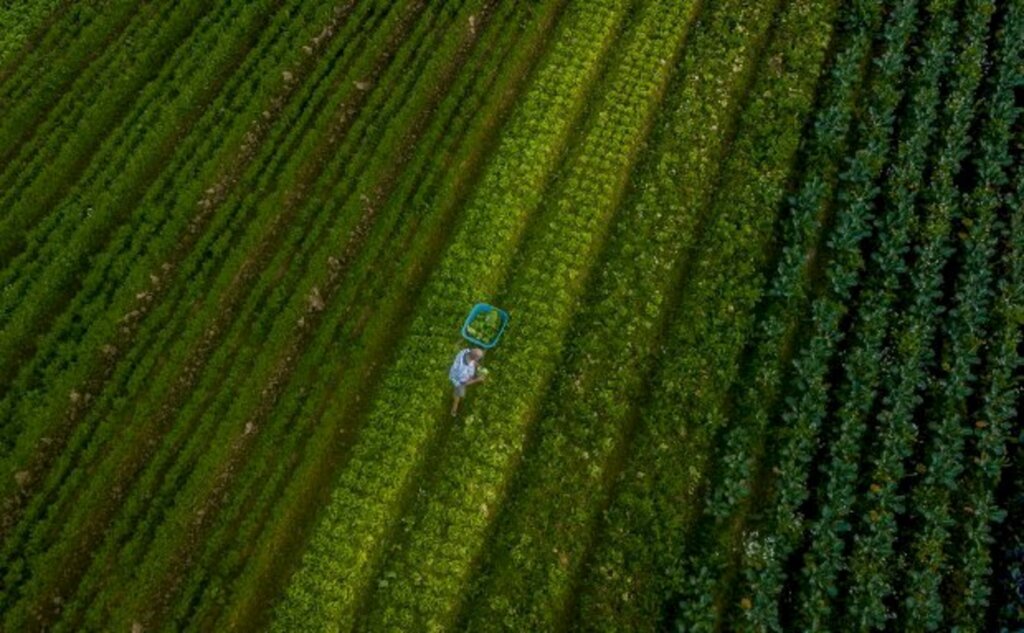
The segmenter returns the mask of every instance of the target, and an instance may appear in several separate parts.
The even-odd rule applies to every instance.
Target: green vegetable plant
[[[965,472],[960,479],[960,493],[953,498],[966,513],[956,533],[960,542],[953,547],[951,571],[944,580],[943,595],[949,597],[950,606],[946,620],[963,631],[982,631],[985,627],[985,615],[992,602],[993,587],[994,527],[1006,521],[1006,511],[997,501],[997,490],[1007,466],[1008,447],[1014,436],[1014,422],[1021,413],[1018,392],[1013,377],[1023,362],[1018,351],[1021,338],[1020,322],[1024,309],[1024,196],[1024,172],[1018,165],[1014,191],[1004,199],[1009,218],[1004,234],[1001,282],[993,311],[996,326],[987,358],[981,405],[973,422],[973,439]],[[1012,42],[1021,40],[1012,33],[1021,26],[1022,17],[1020,11],[1011,11],[1005,27],[1003,43],[1007,50]]]
[[[929,147],[935,127],[940,99],[940,83],[952,53],[952,44],[956,35],[955,2],[936,2],[927,7],[929,23],[923,38],[923,54],[909,81],[910,99],[889,178],[883,190],[882,211],[876,220],[878,241],[871,254],[867,279],[850,326],[853,332],[851,347],[842,354],[843,384],[836,397],[838,408],[832,417],[838,430],[831,438],[828,459],[820,469],[826,483],[819,488],[818,512],[808,530],[809,548],[802,561],[802,592],[798,598],[800,625],[811,630],[827,629],[833,613],[832,600],[839,595],[838,579],[843,567],[845,542],[856,497],[862,445],[869,428],[869,416],[878,394],[882,369],[885,363],[887,334],[907,270],[906,256],[917,237],[916,205],[919,181],[924,177]]]
[[[889,158],[896,109],[903,97],[905,70],[910,40],[917,27],[918,15],[916,1],[896,2],[880,35],[886,46],[875,61],[863,113],[857,124],[857,143],[841,176],[835,203],[835,222],[827,248],[822,295],[812,303],[806,342],[795,355],[789,389],[780,412],[781,421],[779,437],[768,450],[773,454],[773,489],[761,496],[758,505],[764,508],[761,518],[750,523],[744,534],[738,589],[739,599],[731,603],[727,617],[740,630],[781,630],[778,605],[786,574],[784,562],[803,535],[805,520],[797,510],[808,497],[807,477],[828,400],[827,370],[845,330],[839,328],[849,309],[849,296],[860,283],[865,258],[860,246],[871,234],[879,178]]]
[[[134,380],[140,379],[145,371],[152,367],[146,364],[138,365],[130,363],[126,365],[125,369],[130,370],[126,377],[131,381],[131,372],[134,371],[137,377]],[[90,512],[93,516],[91,520],[93,525],[99,525],[97,521],[103,521],[104,514],[97,511],[104,506],[98,503]],[[106,455],[102,452],[98,454],[105,456],[110,467],[116,467],[116,463],[118,459],[123,460],[126,454],[122,454],[119,458],[114,454]],[[99,478],[93,482],[99,486],[95,490],[100,494],[104,494],[99,492],[100,488],[108,487],[112,482]],[[65,486],[61,488],[61,494],[65,495],[65,499],[70,499],[74,497],[71,494],[74,489],[72,486]],[[242,260],[246,257],[251,256],[251,252],[242,247],[236,256],[236,261]],[[104,423],[99,429],[109,438],[113,430],[108,423]],[[85,529],[80,529],[74,538],[90,538],[90,531]],[[124,447],[130,450],[136,457],[145,455],[145,453],[140,453],[134,449],[137,445],[128,444]],[[294,158],[296,161],[300,161],[308,156],[308,151],[305,153],[299,152]],[[189,288],[192,292],[202,291],[202,286],[197,286]],[[265,206],[269,213],[277,209],[270,205]],[[319,87],[322,91],[329,88],[329,84],[326,83]],[[37,528],[34,537],[38,539],[42,534]],[[330,116],[331,111],[329,109],[322,115],[326,118]],[[304,126],[296,130],[297,134],[303,132],[305,128]],[[243,242],[241,246],[251,246],[252,242],[250,241],[248,243]],[[201,251],[195,255],[201,259],[204,253]],[[89,438],[87,434],[78,441],[85,441]],[[83,483],[81,478],[76,475],[73,479],[77,479],[80,483]],[[95,442],[89,447],[94,450],[96,447]],[[352,25],[353,28],[358,27],[358,23]],[[159,349],[149,351],[159,353]],[[162,306],[168,308],[173,306]],[[358,68],[348,70],[358,70]],[[76,525],[73,521],[71,525]],[[69,543],[69,546],[74,547],[74,546]],[[62,458],[66,457],[62,454]],[[258,228],[258,225],[253,228]],[[198,325],[201,325],[201,321]]]
[[[839,42],[801,155],[798,190],[785,203],[779,259],[760,309],[764,313],[755,330],[752,355],[730,395],[737,418],[722,440],[723,445],[711,468],[711,495],[685,546],[686,555],[680,575],[677,622],[696,630],[716,627],[729,600],[728,588],[738,561],[738,546],[746,521],[771,419],[781,392],[787,362],[791,359],[800,316],[813,292],[812,281],[816,259],[812,255],[826,239],[832,198],[849,130],[862,89],[866,62],[870,57],[872,39],[881,19],[882,4],[850,6],[838,14]]]
[[[541,216],[540,224],[549,228],[523,247],[516,275],[500,293],[501,303],[516,306],[516,334],[501,351],[502,384],[517,384],[516,397],[504,390],[489,391],[473,402],[475,422],[436,448],[431,478],[420,485],[429,493],[404,512],[416,531],[396,536],[396,556],[387,557],[377,575],[377,586],[369,600],[366,618],[369,627],[409,627],[420,618],[429,626],[443,628],[453,626],[466,584],[486,541],[490,514],[481,509],[498,505],[524,439],[535,417],[536,399],[544,390],[537,387],[553,375],[558,340],[565,336],[565,327],[575,319],[573,293],[579,293],[604,239],[602,229],[610,222],[608,214],[617,206],[628,175],[638,157],[639,144],[652,125],[652,112],[661,102],[671,69],[685,38],[693,7],[676,3],[657,3],[641,10],[623,35],[620,52],[614,57],[579,148],[571,154],[561,186],[553,192],[544,212],[557,214]],[[423,562],[445,560],[443,569]],[[620,156],[607,151],[623,147]],[[626,146],[622,139],[637,139]]]
[[[949,312],[945,313],[944,338],[939,365],[945,370],[932,392],[925,415],[928,439],[923,459],[925,471],[911,493],[908,513],[917,527],[908,538],[907,548],[911,555],[901,587],[903,596],[902,623],[907,630],[935,630],[947,624],[940,587],[944,578],[954,571],[949,557],[958,511],[953,505],[960,486],[960,476],[967,464],[966,445],[971,429],[972,406],[969,400],[977,390],[982,352],[990,336],[992,303],[996,292],[995,283],[999,225],[998,213],[1004,198],[998,194],[1008,181],[1006,167],[1011,164],[1010,151],[1013,126],[1021,111],[1014,103],[1014,92],[1024,80],[1012,66],[1021,59],[1020,33],[1005,30],[993,56],[999,61],[986,102],[980,106],[982,122],[976,149],[971,159],[978,180],[971,192],[962,194],[962,262]],[[1009,27],[1020,27],[1011,15]],[[983,22],[976,32],[981,40]]]
[[[923,195],[922,239],[915,252],[917,263],[910,275],[909,285],[912,291],[908,305],[896,324],[894,343],[895,360],[884,368],[882,382],[886,387],[877,421],[876,441],[868,460],[868,488],[856,510],[857,520],[852,528],[853,548],[847,561],[850,593],[845,606],[846,624],[857,630],[884,626],[894,615],[887,605],[895,590],[893,561],[896,554],[897,520],[906,510],[906,495],[901,485],[907,475],[906,460],[912,455],[919,432],[915,418],[923,387],[934,361],[932,340],[939,322],[936,300],[941,296],[942,271],[951,252],[950,233],[953,221],[960,215],[959,196],[953,179],[967,153],[970,126],[974,117],[975,93],[979,85],[985,56],[984,32],[992,13],[983,6],[965,13],[968,19],[964,37],[960,38],[950,80],[951,89],[944,102],[939,147],[933,155],[934,164],[927,193]]]

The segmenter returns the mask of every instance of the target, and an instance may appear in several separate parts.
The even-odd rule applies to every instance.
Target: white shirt
[[[457,354],[449,372],[449,378],[455,387],[465,384],[474,378],[476,373],[476,362],[467,360],[467,356],[471,350],[468,348],[461,351]]]

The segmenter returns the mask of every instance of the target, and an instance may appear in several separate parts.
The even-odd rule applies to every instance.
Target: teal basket
[[[507,326],[509,319],[507,312],[485,303],[478,303],[470,311],[461,329],[461,335],[469,342],[484,349],[490,349],[496,346],[501,338]],[[490,341],[483,341],[471,335],[468,330],[474,320],[490,312],[496,312],[500,320],[500,325],[498,331]]]

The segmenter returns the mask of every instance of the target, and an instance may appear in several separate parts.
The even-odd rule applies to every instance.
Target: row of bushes
[[[299,48],[305,42],[313,53],[332,41],[327,35],[336,32],[336,23],[344,14],[327,7],[300,13],[282,10],[265,34],[266,46],[254,46],[254,52],[266,51],[268,56],[251,55],[239,69],[240,86],[233,83],[210,106],[191,134],[179,144],[180,154],[157,179],[128,221],[121,225],[102,253],[95,255],[75,297],[46,334],[40,336],[35,357],[21,366],[10,394],[0,402],[0,417],[6,427],[19,422],[29,433],[19,440],[9,461],[24,469],[25,453],[48,452],[55,455],[63,445],[64,413],[70,392],[100,391],[102,375],[124,357],[126,340],[147,341],[146,336],[167,331],[168,317],[187,318],[179,302],[193,303],[204,291],[203,281],[221,260],[216,258],[255,214],[243,212],[252,206],[257,193],[272,188],[283,162],[275,150],[283,145],[294,153],[297,141],[308,129],[312,114],[330,92],[321,82],[338,55],[351,51],[360,40],[335,42],[310,85],[312,98],[288,98],[298,92],[296,79],[311,71],[313,55]],[[209,128],[228,118],[231,127],[221,127],[222,135],[209,134]],[[280,66],[282,57],[293,81],[283,81]],[[361,21],[355,15],[348,27],[358,34]],[[177,275],[190,279],[191,284],[171,284]],[[50,443],[40,451],[38,438],[49,437]],[[161,308],[163,320],[150,314]],[[279,28],[290,21],[293,29]]]
[[[5,422],[14,419],[26,421],[25,432],[6,461],[12,470],[24,466],[31,456],[51,445],[63,446],[62,428],[97,406],[91,395],[101,395],[106,379],[129,378],[140,358],[125,358],[133,350],[125,341],[148,342],[152,337],[173,332],[168,319],[175,316],[181,323],[192,315],[182,306],[191,305],[206,291],[211,271],[224,261],[213,256],[222,253],[234,237],[256,213],[242,213],[255,200],[253,191],[269,188],[279,175],[280,161],[268,160],[276,154],[272,149],[250,159],[238,145],[257,136],[252,123],[263,109],[272,109],[288,95],[263,82],[268,72],[250,74],[245,88],[224,101],[217,100],[215,118],[223,115],[221,109],[251,113],[252,118],[237,122],[226,139],[206,139],[197,147],[190,144],[183,148],[194,149],[198,163],[186,162],[181,170],[168,170],[142,202],[137,216],[146,219],[135,238],[132,226],[122,227],[117,236],[118,246],[102,254],[69,308],[40,342],[39,351],[19,377],[20,398],[6,398],[0,405]],[[294,100],[281,114],[280,126],[267,125],[268,139],[286,144],[290,135],[302,136],[309,128],[308,105],[316,107],[316,98]],[[209,202],[209,191],[228,187],[240,179],[246,198],[227,198],[222,208]],[[65,416],[70,391],[78,391],[90,405],[73,409],[77,415]],[[323,98],[330,89],[317,78],[308,91]],[[255,88],[265,92],[261,101],[242,103]],[[168,225],[158,223],[169,215],[158,210],[163,206],[177,209]],[[272,38],[277,53],[290,42]],[[289,48],[297,48],[307,30],[301,31]],[[171,284],[179,273],[191,284]],[[190,180],[196,169],[204,180]],[[39,445],[39,436],[49,437],[47,445]],[[150,234],[162,225],[163,236]],[[160,355],[164,348],[146,351]],[[248,174],[233,173],[247,167]],[[209,232],[201,230],[212,220]],[[257,56],[257,63],[268,63]]]
[[[373,90],[360,110],[368,115],[358,117],[343,130],[336,126],[317,139],[310,169],[298,177],[311,177],[308,196],[284,199],[295,211],[275,221],[277,226],[249,245],[241,273],[252,281],[241,286],[227,285],[216,297],[195,333],[211,340],[208,352],[196,355],[184,343],[175,350],[197,374],[187,394],[158,393],[151,403],[160,410],[174,409],[185,424],[171,428],[171,447],[161,446],[155,461],[164,466],[140,471],[144,485],[133,489],[131,498],[139,501],[145,512],[134,519],[147,522],[157,515],[155,531],[132,532],[130,524],[125,529],[132,537],[124,547],[111,549],[118,567],[130,573],[99,581],[100,594],[90,607],[90,617],[101,619],[104,607],[124,616],[137,610],[131,605],[146,602],[151,618],[162,619],[163,609],[170,608],[185,574],[179,568],[203,540],[209,525],[218,515],[235,475],[262,424],[266,409],[275,402],[279,384],[285,384],[293,353],[291,333],[311,307],[307,283],[321,271],[337,241],[359,219],[362,203],[341,204],[356,198],[349,187],[337,187],[336,181],[354,185],[351,172],[365,166],[371,155],[379,164],[391,161],[402,148],[380,135],[383,120],[403,128],[411,112],[429,111],[432,107],[423,90],[411,92],[417,81],[438,82],[430,73],[420,77],[416,62],[410,65],[420,47],[436,47],[435,22],[451,19],[460,6],[451,3],[421,15],[419,2],[396,9],[390,27],[379,32],[367,45],[368,54],[345,72],[352,74],[340,83],[345,106],[331,116],[340,121],[350,120],[358,103],[361,80],[393,86],[393,91]],[[148,489],[174,509],[164,513],[165,504],[144,505]],[[219,389],[225,379],[239,385],[241,396]],[[218,310],[244,316],[225,323]],[[338,211],[323,214],[324,207]]]
[[[942,273],[953,250],[950,243],[952,223],[959,214],[959,196],[954,179],[967,152],[970,126],[974,116],[975,94],[981,79],[986,41],[986,28],[992,12],[977,8],[966,13],[967,19],[952,71],[941,124],[940,146],[933,154],[934,162],[922,212],[923,234],[909,282],[911,297],[897,324],[893,344],[895,360],[885,366],[882,381],[888,388],[883,397],[874,446],[868,461],[868,490],[862,492],[858,520],[853,528],[853,550],[848,559],[850,596],[847,600],[847,623],[858,629],[884,627],[894,615],[890,600],[895,590],[895,565],[898,518],[906,512],[906,489],[903,483],[919,432],[915,415],[934,360],[933,338],[939,323],[939,303],[942,297]]]
[[[1004,477],[1003,469],[1008,465],[1008,443],[1019,439],[1019,426],[1013,425],[1020,415],[1019,388],[1014,379],[1022,362],[1019,350],[1021,335],[1020,322],[1024,307],[1024,171],[1018,165],[1014,194],[1006,197],[1006,207],[1011,210],[1006,229],[998,295],[992,312],[995,326],[987,355],[981,403],[972,431],[974,437],[969,450],[970,459],[955,500],[967,513],[958,526],[959,544],[955,546],[943,594],[951,602],[947,620],[964,631],[983,631],[987,624],[986,615],[992,607],[993,587],[998,580],[994,576],[994,526],[1007,520],[1007,511],[997,502],[997,491]],[[1019,34],[1023,17],[1019,9],[1011,9],[1004,32],[1004,50],[1010,49],[1009,43],[1024,41]]]
[[[792,341],[812,290],[811,281],[816,260],[811,254],[819,250],[827,235],[821,228],[828,224],[833,193],[869,59],[873,37],[881,21],[882,4],[851,6],[841,12],[839,40],[801,152],[801,168],[793,195],[786,201],[781,229],[778,261],[759,309],[761,314],[744,367],[728,398],[737,418],[725,432],[709,476],[709,494],[701,515],[685,545],[676,619],[695,630],[715,628],[731,599],[728,590],[739,557],[737,544],[741,539],[763,456],[764,443],[782,388],[787,362],[792,356]]]
[[[1001,49],[992,54],[1000,63],[994,69],[994,84],[983,106],[979,134],[971,161],[975,177],[974,190],[961,196],[963,236],[955,294],[942,327],[945,337],[939,361],[945,373],[934,387],[924,416],[929,436],[923,460],[926,471],[915,485],[909,504],[909,519],[914,528],[905,546],[909,553],[905,580],[900,583],[903,600],[902,621],[907,629],[936,630],[944,624],[944,599],[940,594],[941,582],[952,570],[950,557],[952,530],[960,514],[953,504],[966,463],[965,445],[971,430],[969,398],[978,390],[978,367],[991,330],[990,314],[996,290],[995,285],[1000,207],[1004,201],[1000,194],[1008,180],[1005,168],[1012,163],[1011,146],[1012,128],[1021,113],[1014,102],[1014,92],[1022,83],[1019,67],[1021,47],[1018,34],[1002,31]],[[971,35],[980,39],[987,30],[988,22],[977,18]],[[994,11],[993,5],[976,6],[979,12]]]
[[[799,626],[812,630],[828,629],[833,613],[833,599],[839,595],[838,580],[843,568],[845,547],[858,490],[862,447],[869,428],[869,417],[879,392],[882,367],[887,356],[887,337],[907,270],[906,256],[917,239],[917,201],[919,185],[924,176],[940,103],[940,83],[948,66],[957,29],[956,2],[933,2],[926,8],[929,21],[922,39],[922,50],[908,84],[910,92],[904,117],[900,122],[899,141],[879,205],[881,209],[875,221],[877,238],[870,254],[869,271],[850,324],[853,333],[850,347],[839,357],[844,380],[836,395],[836,409],[831,418],[835,429],[828,441],[828,456],[820,469],[825,482],[819,484],[816,514],[807,530],[808,549],[802,560],[798,610]]]
[[[811,303],[805,342],[795,355],[790,383],[781,411],[780,433],[770,445],[773,474],[758,502],[758,516],[747,528],[743,536],[738,602],[729,606],[740,630],[780,630],[779,603],[785,577],[785,561],[800,541],[806,525],[803,515],[798,511],[809,495],[808,471],[814,457],[830,391],[828,370],[846,330],[842,327],[850,307],[850,297],[859,286],[866,259],[861,246],[872,233],[880,176],[889,159],[897,108],[904,96],[904,80],[911,38],[919,25],[916,1],[895,2],[881,33],[882,51],[873,61],[874,67],[865,92],[866,102],[856,128],[856,143],[839,178],[835,203],[835,223],[827,246],[822,295]]]
[[[160,71],[137,95],[123,118],[88,159],[88,166],[66,197],[24,236],[25,248],[0,274],[0,283],[6,288],[0,302],[0,329],[11,321],[36,322],[33,333],[43,331],[73,296],[83,275],[97,250],[110,248],[113,234],[131,221],[141,225],[143,220],[130,213],[165,170],[179,168],[183,159],[196,160],[183,152],[183,146],[210,134],[213,118],[202,115],[215,100],[223,101],[248,79],[234,72],[245,60],[269,22],[288,10],[276,2],[231,8],[227,4],[219,12],[207,14],[199,25],[173,54]],[[74,270],[60,278],[53,269],[60,266]],[[206,49],[208,56],[192,55],[194,48]],[[27,304],[37,308],[24,315]],[[168,154],[179,159],[168,162]]]

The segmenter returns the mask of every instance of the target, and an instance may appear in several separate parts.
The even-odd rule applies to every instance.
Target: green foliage
[[[847,615],[850,625],[859,629],[881,627],[895,615],[886,602],[894,591],[893,561],[896,556],[897,518],[906,511],[907,503],[900,485],[906,474],[906,461],[912,454],[919,431],[914,413],[921,401],[920,390],[924,387],[933,359],[932,339],[938,324],[936,301],[941,295],[942,271],[951,252],[950,231],[954,219],[959,216],[959,200],[953,179],[967,151],[969,126],[973,118],[976,91],[980,81],[984,50],[980,43],[991,14],[981,9],[968,12],[964,38],[960,38],[950,80],[952,90],[945,100],[939,146],[934,154],[930,186],[924,201],[922,240],[915,252],[917,264],[911,273],[909,284],[913,291],[909,304],[899,320],[894,338],[895,360],[887,366],[882,380],[888,387],[882,401],[875,449],[869,460],[869,489],[862,495],[849,565],[852,594],[848,602]]]
[[[916,30],[918,17],[916,2],[896,2],[882,31],[883,51],[875,60],[867,91],[868,101],[857,127],[857,145],[840,176],[836,199],[835,222],[829,241],[822,296],[811,304],[808,340],[794,360],[789,392],[782,407],[779,439],[773,443],[773,491],[762,501],[763,519],[747,528],[743,538],[741,604],[733,608],[739,629],[780,630],[779,601],[785,579],[784,562],[802,538],[805,520],[799,509],[808,497],[808,468],[811,463],[826,410],[829,387],[827,380],[828,367],[847,331],[841,325],[849,310],[850,298],[860,279],[865,264],[861,244],[873,231],[874,200],[879,190],[878,179],[888,160],[896,109],[903,96],[903,82],[910,38]]]
[[[501,328],[501,317],[495,310],[489,310],[478,315],[468,324],[467,329],[468,334],[484,343],[489,345],[495,340],[499,333]]]
[[[0,69],[10,63],[12,59],[16,58],[19,51],[24,48],[40,30],[45,32],[47,20],[57,8],[59,3],[57,0],[33,0],[33,1],[6,3],[0,7],[0,25],[4,25],[0,38]]]
[[[856,498],[862,446],[869,427],[868,418],[881,386],[880,380],[886,357],[884,345],[907,265],[905,258],[915,240],[919,226],[915,211],[919,182],[925,173],[927,154],[937,118],[940,83],[951,54],[956,28],[954,16],[955,2],[932,3],[928,8],[930,19],[923,45],[926,54],[920,57],[910,82],[911,91],[906,123],[902,127],[891,175],[884,190],[883,209],[877,220],[879,238],[871,257],[869,276],[852,325],[855,341],[843,356],[844,386],[835,396],[838,409],[833,417],[839,429],[830,444],[828,462],[821,469],[828,482],[820,488],[819,516],[809,530],[812,542],[803,562],[804,594],[800,596],[801,625],[812,630],[826,630],[833,614],[832,603],[839,593],[838,578],[843,569],[845,543]]]
[[[830,210],[828,206],[856,102],[863,71],[881,9],[881,4],[864,17],[851,5],[839,20],[845,25],[812,126],[813,133],[804,146],[804,171],[800,174],[798,191],[787,201],[779,262],[762,307],[763,315],[755,333],[753,357],[749,362],[751,378],[734,386],[735,409],[742,417],[727,431],[721,455],[712,472],[712,491],[702,518],[688,544],[677,621],[680,626],[709,629],[715,626],[728,599],[728,573],[737,556],[738,544],[749,507],[767,429],[781,389],[787,356],[787,340],[792,338],[798,316],[807,299],[814,258],[808,256],[826,238],[819,234]]]
[[[986,0],[718,0],[374,1],[76,2],[0,1],[0,630],[616,630],[984,630],[1000,622],[994,599],[995,537],[1008,507],[1005,469],[1019,425],[1021,197],[1019,106],[1024,5]],[[485,296],[512,310],[517,325],[486,362],[499,379],[475,390],[453,420],[445,371],[467,307]],[[470,335],[492,342],[501,323],[493,312],[469,323]]]
[[[570,125],[581,109],[581,100],[627,9],[623,4],[611,2],[606,5],[571,8],[560,27],[559,34],[523,98],[464,215],[458,231],[428,283],[407,338],[389,374],[382,379],[382,398],[375,402],[366,427],[354,449],[320,525],[311,537],[311,545],[278,613],[274,628],[301,630],[316,622],[350,622],[360,597],[367,586],[390,521],[420,463],[420,449],[436,430],[436,359],[446,356],[451,333],[446,327],[461,311],[477,297],[490,294],[509,262],[570,131]],[[480,236],[486,234],[489,246],[483,258],[476,246]]]

